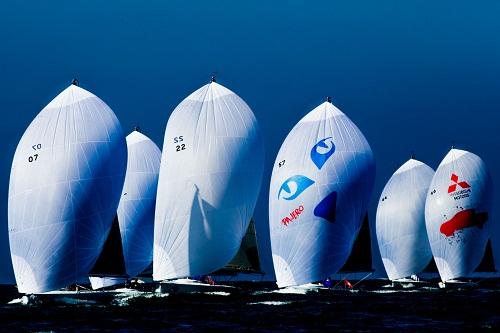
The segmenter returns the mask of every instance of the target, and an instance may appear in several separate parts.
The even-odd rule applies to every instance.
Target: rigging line
[[[373,272],[371,272],[368,274],[356,283],[353,285],[353,288],[361,282],[373,274]]]
[[[337,286],[341,283],[343,283],[341,282],[345,279],[341,279],[331,288],[335,290]]]
[[[84,290],[90,291],[92,289],[88,288],[87,288],[79,284],[76,284],[77,287]],[[76,291],[78,292],[81,290]]]

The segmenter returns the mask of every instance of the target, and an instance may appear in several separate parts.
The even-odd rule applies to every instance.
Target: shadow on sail
[[[194,184],[195,191],[191,208],[189,220],[188,245],[188,258],[187,262],[189,266],[189,271],[194,272],[192,275],[197,275],[201,272],[209,272],[217,268],[217,262],[222,254],[216,253],[212,244],[218,240],[222,241],[220,234],[214,234],[212,217],[215,210],[209,203],[202,199],[199,188]]]

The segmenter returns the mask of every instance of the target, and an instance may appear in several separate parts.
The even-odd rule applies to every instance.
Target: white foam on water
[[[231,295],[231,293],[227,292],[219,291],[215,291],[213,292],[205,292],[202,294],[210,295],[227,296]]]
[[[149,292],[145,292],[134,290],[130,290],[130,289],[125,292],[116,295],[113,301],[113,304],[119,306],[128,306],[131,299],[132,300],[138,298],[149,299],[154,297],[157,298],[162,298],[167,297],[171,294],[167,293]]]
[[[308,292],[308,290],[304,289],[289,287],[286,288],[272,291],[271,293],[284,294],[291,294],[306,295]]]
[[[399,290],[368,290],[370,291],[366,291],[370,293],[382,294],[386,294],[397,293],[401,291]]]
[[[19,304],[26,305],[28,301],[28,300],[27,296],[22,296],[24,297],[14,299],[8,302],[7,304]]]
[[[439,290],[439,288],[435,287],[420,287],[417,289],[396,289],[376,290],[368,290],[365,292],[370,293],[384,294],[399,293],[424,293],[426,292]],[[406,287],[409,288],[411,287]]]
[[[309,292],[316,292],[319,290],[328,290],[328,288],[321,286],[323,285],[308,283],[310,284],[306,284],[297,286],[291,286],[287,287],[277,290],[272,291],[272,293],[287,294],[297,294],[304,295],[308,293]]]
[[[250,294],[252,295],[261,295],[270,294],[274,293],[274,291],[255,291]]]
[[[248,303],[248,305],[271,305],[275,306],[291,304],[293,302],[291,301],[264,301],[262,302],[258,302]]]

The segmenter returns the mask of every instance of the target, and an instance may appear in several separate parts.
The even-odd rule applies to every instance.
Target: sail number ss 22
[[[176,136],[178,137],[174,137],[174,144],[176,144],[176,146],[175,147],[177,152],[181,151],[186,149],[186,147],[184,143],[182,143],[184,140],[183,136]]]

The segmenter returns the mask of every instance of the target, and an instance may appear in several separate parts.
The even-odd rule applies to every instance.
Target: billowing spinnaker
[[[376,224],[376,232],[379,249],[385,269],[390,280],[400,279],[421,272],[429,263],[432,258],[432,254],[427,235],[425,223],[425,202],[428,189],[434,174],[433,169],[421,162],[411,158],[397,170],[389,180],[383,190],[377,207]]]
[[[222,267],[232,259],[238,250],[253,213],[260,187],[263,170],[264,150],[257,122],[251,110],[245,102],[230,90],[213,82],[194,92],[178,105],[170,117],[166,127],[159,179],[155,217],[153,275],[154,280],[170,279],[210,273]]]
[[[153,253],[154,215],[156,194],[161,157],[161,152],[155,143],[146,136],[135,130],[127,136],[128,158],[126,176],[121,199],[117,211],[123,250],[126,272],[131,278],[140,273],[152,263]]]
[[[373,185],[375,173],[375,165],[373,155],[369,145],[362,133],[347,116],[329,102],[325,102],[313,110],[298,122],[286,138],[278,154],[273,170],[269,195],[270,231],[273,260],[278,287],[302,284],[317,281],[337,272],[347,260],[356,236],[366,212]]]
[[[72,85],[61,93],[44,108],[31,123],[21,138],[14,156],[10,179],[8,211],[9,236],[12,260],[19,293],[36,293],[55,290],[85,279],[98,256],[111,226],[118,204],[125,175],[127,154],[125,138],[118,120],[110,108],[100,99],[84,89]]]
[[[436,171],[428,191],[425,209],[426,227],[433,255],[442,281],[446,281],[465,276],[473,272],[483,257],[489,234],[491,211],[492,181],[484,162],[476,155],[466,151],[456,149],[452,149],[443,160]]]

